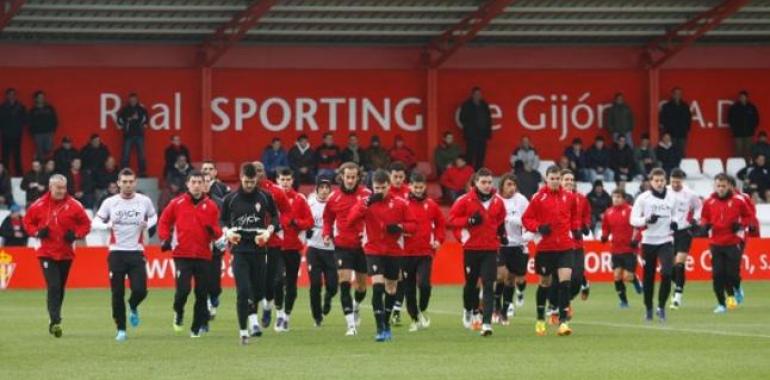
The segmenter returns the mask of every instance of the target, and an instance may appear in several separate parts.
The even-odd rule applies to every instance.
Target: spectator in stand
[[[378,136],[375,135],[371,137],[369,146],[365,152],[366,159],[365,162],[365,168],[367,172],[373,172],[379,169],[386,170],[390,163],[390,157],[387,151],[381,146],[381,142]]]
[[[512,168],[516,166],[516,162],[522,161],[525,167],[529,166],[530,167],[536,170],[539,169],[540,161],[539,157],[535,149],[531,144],[529,137],[523,136],[518,147],[514,150],[510,158],[510,163]]]
[[[316,160],[318,168],[318,176],[322,176],[326,178],[336,178],[336,170],[340,163],[340,150],[338,146],[334,144],[334,138],[332,133],[328,132],[323,135],[323,142],[316,150]]]
[[[68,137],[65,136],[62,140],[60,147],[56,149],[53,155],[53,158],[55,162],[55,172],[61,174],[65,175],[69,172],[72,160],[81,156],[78,150],[73,147],[72,140]]]
[[[89,143],[82,148],[80,152],[80,157],[83,163],[84,171],[94,174],[105,166],[106,161],[110,156],[109,150],[105,144],[103,144],[98,134],[92,134],[89,139]]]
[[[139,167],[139,176],[142,177],[146,176],[146,162],[144,134],[149,122],[149,115],[147,111],[140,103],[137,94],[131,92],[129,95],[128,104],[121,109],[118,114],[118,128],[123,131],[124,138],[121,167],[126,168],[130,167],[131,149],[136,148]]]
[[[36,146],[36,153],[35,157],[42,160],[48,158],[53,149],[54,141],[53,143],[54,134],[58,126],[58,118],[55,110],[51,105],[46,102],[45,94],[42,90],[34,93],[34,101],[35,105],[30,110],[28,116],[28,120],[30,131]]]
[[[612,106],[607,109],[606,114],[607,129],[610,133],[614,142],[617,142],[619,136],[624,136],[629,147],[633,148],[633,140],[632,133],[634,126],[634,116],[632,111],[629,106],[624,102],[624,94],[620,93],[615,94]]]
[[[277,170],[280,168],[284,168],[289,166],[288,157],[287,152],[283,149],[281,139],[276,137],[272,139],[271,144],[264,148],[261,160],[268,176],[271,180],[275,180]]]
[[[115,158],[111,156],[109,156],[102,167],[95,170],[92,175],[94,185],[95,199],[99,199],[107,190],[109,185],[118,181],[118,177],[120,170],[117,166]]]
[[[162,215],[162,212],[165,208],[173,199],[182,194],[183,190],[182,189],[177,182],[169,182],[167,181],[165,186],[159,195],[158,200],[158,214]]]
[[[564,156],[561,156],[557,164],[560,170],[572,170],[571,167],[571,163],[568,157]]]
[[[474,169],[466,163],[464,157],[459,156],[455,158],[454,164],[447,167],[440,178],[440,183],[444,192],[446,200],[450,203],[454,203],[455,200],[466,192],[466,189],[469,182],[474,173]]]
[[[13,197],[11,182],[11,178],[10,174],[6,171],[5,167],[0,162],[0,209],[7,209],[15,204]]]
[[[601,228],[599,222],[601,221],[601,217],[605,210],[611,206],[612,202],[611,197],[604,189],[603,182],[599,180],[594,181],[592,190],[587,195],[591,208],[591,214],[592,222],[591,228],[593,232]]]
[[[746,177],[749,189],[758,191],[760,196],[764,196],[766,191],[770,188],[770,169],[767,164],[767,158],[763,155],[759,155],[753,160],[753,164],[748,168]]]
[[[568,158],[570,163],[569,168],[572,172],[576,174],[576,179],[579,181],[587,181],[588,177],[585,158],[585,153],[583,150],[582,139],[578,138],[574,138],[571,145],[565,148],[564,156]]]
[[[208,194],[217,199],[222,199],[232,191],[230,187],[221,181],[218,177],[218,171],[216,164],[213,160],[205,160],[201,167],[201,171],[203,175],[209,177]]]
[[[354,132],[348,135],[348,140],[346,148],[341,152],[341,162],[353,162],[360,166],[364,165],[365,157],[364,153],[358,143],[358,137]]]
[[[93,182],[89,174],[82,169],[82,161],[80,158],[76,158],[72,161],[70,169],[66,176],[67,178],[67,183],[68,193],[81,203],[85,209],[92,208],[94,203]]]
[[[649,178],[646,176],[640,183],[639,188],[634,197],[635,199],[645,192],[650,190],[651,188],[651,184]]]
[[[760,131],[757,137],[757,141],[753,145],[751,149],[751,157],[755,157],[760,154],[764,155],[766,157],[770,157],[770,144],[767,139],[767,133],[764,131]]]
[[[394,146],[388,151],[391,162],[399,161],[403,163],[407,169],[407,178],[409,172],[415,168],[416,164],[416,157],[414,153],[410,148],[406,146],[402,136],[396,135],[394,142]]]
[[[26,205],[30,205],[41,196],[44,194],[47,189],[49,175],[44,172],[41,162],[36,159],[31,162],[31,170],[24,175],[21,184],[21,189],[26,192]]]
[[[618,180],[616,184],[616,190],[622,190],[624,195],[623,196],[625,201],[630,205],[632,205],[634,201],[634,197],[628,192],[626,191],[627,185],[627,181],[622,180]]]
[[[634,159],[637,165],[637,172],[640,177],[646,178],[652,169],[660,166],[659,162],[657,161],[655,149],[652,148],[649,135],[645,133],[646,134],[642,134],[640,143],[634,151]]]
[[[673,145],[671,136],[669,133],[665,133],[662,137],[656,149],[656,156],[668,176],[673,169],[679,167],[682,157],[679,150]]]
[[[471,97],[462,104],[459,117],[466,145],[467,162],[477,170],[484,167],[487,143],[490,138],[491,140],[492,128],[491,108],[488,103],[483,99],[480,87],[473,87],[471,91]]]
[[[289,166],[294,173],[295,179],[295,183],[302,184],[314,184],[315,182],[316,161],[315,154],[310,145],[307,135],[301,134],[297,139],[294,146],[288,151],[288,160]]]
[[[0,137],[2,140],[2,163],[10,170],[10,160],[13,156],[16,175],[22,175],[21,150],[21,138],[23,134],[23,128],[27,121],[27,114],[26,109],[22,104],[18,102],[16,90],[12,88],[8,88],[5,92],[5,101],[0,106]]]
[[[117,194],[119,190],[117,183],[113,182],[109,183],[106,189],[106,192],[99,197],[97,199],[94,206],[94,210],[99,210],[99,209],[104,201],[105,200],[111,196]]]
[[[735,144],[735,156],[747,158],[751,151],[752,139],[759,124],[759,115],[756,106],[748,100],[748,92],[744,90],[739,93],[738,101],[731,105],[728,112],[728,122],[734,138]]]
[[[189,150],[181,141],[181,137],[178,135],[173,135],[170,140],[169,146],[165,149],[164,154],[164,168],[163,173],[164,177],[169,171],[171,171],[176,163],[178,156],[183,155],[186,157],[188,163],[192,162],[191,157]]]
[[[187,161],[186,156],[178,156],[174,167],[168,174],[165,179],[166,182],[175,184],[178,189],[181,189],[181,191],[186,191],[186,187],[185,185],[188,174],[192,171],[192,168]]]
[[[514,173],[516,174],[518,181],[519,192],[529,199],[538,191],[543,178],[539,171],[525,165],[523,161],[517,161],[514,167]]]
[[[661,134],[669,133],[671,137],[673,146],[677,150],[679,157],[686,157],[686,148],[687,138],[691,127],[692,117],[689,104],[682,99],[682,89],[676,86],[672,91],[671,99],[662,106],[659,115],[660,130]]]
[[[444,133],[442,140],[436,148],[434,154],[434,160],[436,167],[436,174],[440,177],[449,166],[453,165],[457,157],[463,154],[462,153],[460,146],[454,142],[454,135],[448,131]]]
[[[13,247],[26,247],[27,245],[28,236],[23,226],[23,218],[21,212],[22,211],[21,207],[17,205],[10,206],[10,215],[7,216],[0,225],[0,235],[3,239],[3,243],[2,246]]]
[[[619,135],[614,146],[610,152],[610,164],[612,169],[615,174],[615,181],[629,181],[633,179],[635,174],[635,168],[636,164],[634,158],[634,153],[630,146],[626,143],[626,136],[622,135]]]
[[[606,147],[604,137],[597,136],[594,143],[585,153],[587,171],[589,179],[592,182],[601,177],[606,181],[614,181],[614,174],[610,166],[610,152]]]
[[[43,168],[45,174],[49,177],[57,173],[56,168],[56,164],[54,160],[55,159],[49,159],[47,160],[46,160],[44,165]],[[58,173],[60,174],[66,174],[66,172],[64,173]]]

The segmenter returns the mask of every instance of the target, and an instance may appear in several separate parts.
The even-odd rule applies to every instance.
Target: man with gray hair
[[[49,190],[29,207],[23,221],[25,229],[29,235],[40,240],[40,244],[36,251],[47,286],[47,305],[49,316],[49,333],[57,338],[62,337],[61,316],[61,311],[67,279],[72,262],[75,256],[74,249],[74,242],[85,237],[89,233],[91,223],[82,205],[67,193],[67,179],[63,175],[55,174],[49,178]]]

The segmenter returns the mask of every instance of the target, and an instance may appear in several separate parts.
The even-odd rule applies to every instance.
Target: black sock
[[[421,312],[425,312],[428,306],[432,291],[432,287],[430,286],[423,286],[425,287],[420,287],[419,298],[419,309]]]
[[[386,329],[390,329],[390,320],[394,305],[396,301],[396,294],[389,294],[386,292],[384,296],[384,300],[385,308],[383,318],[383,324]]]
[[[548,289],[547,297],[549,305],[551,309],[557,309],[559,304],[558,298],[559,296],[559,287],[553,284],[558,284],[558,282],[555,278],[553,281],[552,279],[552,285]]]
[[[559,319],[560,323],[566,322],[568,317],[568,310],[570,302],[571,295],[570,294],[570,287],[571,281],[563,281],[558,284],[559,304]]]
[[[372,287],[373,292],[372,297],[372,306],[374,314],[377,327],[377,331],[380,332],[384,327],[384,300],[385,288],[384,284],[373,284]]]
[[[545,306],[550,287],[546,287],[538,286],[536,294],[537,316],[537,320],[545,320]]]
[[[368,292],[364,289],[363,291],[357,290],[355,290],[354,295],[355,302],[359,304],[363,302],[366,297],[367,293]]]
[[[502,296],[504,289],[504,283],[500,282],[496,282],[495,284],[494,303],[495,308],[494,310],[498,312],[503,312],[502,307]]]
[[[404,299],[405,297],[405,282],[400,280],[397,284],[396,294],[394,296],[395,298],[394,309],[400,310],[402,308]]]
[[[675,285],[675,292],[681,293],[683,290],[685,282],[685,267],[683,263],[679,263],[674,265],[673,269],[672,278]]]
[[[624,303],[628,303],[627,297],[626,294],[626,288],[624,283],[621,279],[620,281],[616,281],[614,282],[616,291],[618,295],[620,300]]]
[[[353,312],[353,306],[351,294],[350,289],[351,291],[351,286],[350,282],[344,281],[346,282],[340,282],[340,301],[342,306],[343,312],[345,315],[349,314]]]
[[[523,294],[527,286],[526,280],[525,282],[519,283],[516,284],[516,288],[518,289],[519,293]]]
[[[503,314],[507,314],[507,312],[510,306],[513,301],[514,287],[505,285],[503,289],[503,296],[502,294],[503,302],[503,307],[501,311]]]

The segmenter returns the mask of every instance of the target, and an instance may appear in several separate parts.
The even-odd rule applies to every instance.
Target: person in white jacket
[[[685,283],[685,263],[691,247],[693,231],[700,219],[703,206],[701,198],[684,184],[684,180],[686,176],[683,170],[676,168],[672,170],[670,177],[670,185],[667,189],[674,194],[675,203],[673,223],[677,226],[674,230],[674,237],[675,259],[672,274],[672,278],[674,285],[674,294],[672,298],[671,309],[677,309],[681,306],[682,300],[682,296]]]
[[[638,228],[643,228],[642,237],[642,253],[644,261],[644,300],[646,308],[645,317],[647,321],[653,321],[653,304],[654,286],[657,264],[660,263],[661,284],[658,295],[658,305],[656,313],[662,323],[666,320],[665,306],[671,290],[671,279],[674,256],[673,235],[672,230],[678,229],[674,221],[675,195],[666,188],[666,172],[659,168],[655,168],[650,174],[651,189],[641,194],[634,203],[630,219],[631,225]]]
[[[308,196],[308,202],[314,221],[314,226],[306,232],[307,252],[306,256],[307,266],[310,282],[310,290],[311,312],[316,326],[320,327],[324,316],[329,314],[331,310],[331,302],[337,292],[338,282],[337,266],[334,254],[334,246],[324,243],[322,234],[323,230],[323,215],[327,200],[332,190],[332,185],[330,180],[324,177],[319,177],[316,184],[316,191]],[[325,283],[326,290],[322,302],[322,288]]]
[[[497,311],[495,316],[502,325],[509,325],[508,318],[515,313],[515,309],[524,305],[524,291],[526,287],[526,273],[529,259],[527,245],[534,235],[523,230],[521,218],[529,203],[526,197],[518,192],[517,177],[512,173],[507,173],[500,177],[499,194],[504,203],[506,211],[505,220],[498,232],[501,244],[498,256],[498,276],[495,291],[495,304]],[[515,307],[513,300],[515,291],[516,297]]]

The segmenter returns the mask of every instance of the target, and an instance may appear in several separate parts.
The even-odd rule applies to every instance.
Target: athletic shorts
[[[501,247],[498,256],[498,266],[505,266],[509,272],[517,276],[522,276],[526,275],[529,257],[527,253],[524,252],[523,247],[513,247]]]
[[[636,254],[632,253],[622,253],[618,254],[612,254],[612,270],[620,268],[626,271],[631,272],[635,272],[637,267],[637,258]]]
[[[674,243],[675,253],[679,253],[681,252],[689,254],[692,242],[692,235],[690,229],[686,229],[684,230],[679,230],[674,233]]]
[[[402,257],[398,256],[381,256],[367,255],[366,258],[369,276],[382,275],[385,279],[395,281],[399,280],[399,275],[402,263]]]
[[[353,249],[341,248],[337,247],[335,251],[335,255],[337,260],[337,265],[338,269],[352,270],[359,273],[367,273],[367,261],[362,249]]]
[[[558,269],[564,268],[568,268],[572,269],[574,266],[574,254],[573,250],[566,250],[568,251],[552,252],[542,252],[535,255],[535,265],[537,273],[542,276],[549,276],[558,271]]]

